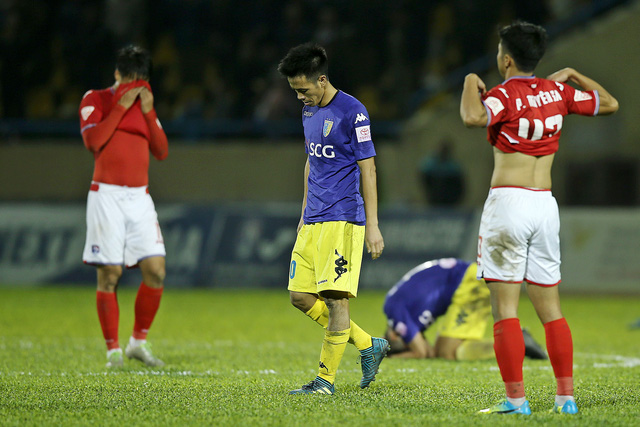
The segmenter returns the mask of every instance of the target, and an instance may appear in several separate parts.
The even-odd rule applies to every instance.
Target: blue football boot
[[[360,350],[360,359],[362,371],[362,376],[360,386],[363,389],[369,386],[372,381],[374,381],[380,365],[390,348],[388,341],[386,339],[380,338],[372,337],[372,346],[364,350]]]
[[[511,403],[507,399],[489,408],[481,410],[477,413],[482,414],[506,414],[510,415],[512,414],[531,415],[531,410],[527,399],[521,406],[516,406]]]
[[[560,414],[577,414],[578,410],[577,406],[575,402],[571,400],[568,400],[561,406],[554,402],[554,406],[553,407],[550,411],[551,413]]]

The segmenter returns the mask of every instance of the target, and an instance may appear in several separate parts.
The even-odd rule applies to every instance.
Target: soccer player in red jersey
[[[567,114],[608,115],[618,110],[618,102],[601,85],[569,67],[552,74],[546,79],[536,77],[533,73],[546,48],[547,36],[542,27],[523,22],[516,22],[499,30],[500,40],[497,57],[498,68],[505,81],[487,92],[485,84],[476,74],[466,75],[460,106],[461,117],[466,127],[488,127],[488,141],[493,145],[494,167],[489,194],[484,206],[480,227],[477,261],[479,278],[483,278],[489,286],[494,320],[494,349],[506,390],[507,399],[481,413],[531,414],[524,390],[522,369],[524,354],[524,344],[517,312],[521,283],[526,280],[528,294],[545,329],[547,349],[557,382],[557,392],[552,412],[574,414],[578,412],[573,395],[573,347],[570,329],[561,311],[558,290],[560,279],[559,218],[557,202],[551,193],[551,169],[564,118]]]
[[[115,84],[107,89],[87,91],[82,100],[79,111],[82,137],[86,148],[93,153],[95,161],[94,172],[87,202],[87,233],[83,257],[84,263],[97,266],[97,310],[107,348],[107,367],[123,366],[123,353],[118,341],[119,308],[116,293],[117,286],[123,270],[122,265],[129,267],[139,266],[143,277],[135,302],[135,322],[133,332],[125,351],[126,357],[138,359],[149,366],[161,366],[165,364],[153,355],[146,336],[158,309],[164,285],[166,252],[154,205],[147,188],[148,182],[149,152],[160,161],[168,156],[168,141],[154,110],[154,100],[149,81],[152,64],[149,52],[137,46],[128,46],[118,51],[115,74]]]

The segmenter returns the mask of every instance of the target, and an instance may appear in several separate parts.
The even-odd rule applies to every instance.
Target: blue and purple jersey
[[[309,160],[309,171],[307,201],[303,218],[305,224],[329,221],[346,221],[365,226],[366,220],[363,198],[360,193],[360,171],[357,162],[376,155],[371,135],[368,112],[362,103],[355,98],[339,90],[329,104],[323,107],[303,107],[303,122],[306,150]]]
[[[446,312],[452,301],[453,295],[462,281],[465,274],[471,263],[460,259],[446,258],[423,263],[409,271],[387,294],[384,305],[384,312],[388,320],[388,324],[394,331],[400,335],[405,343],[409,343],[417,334],[425,330],[440,316]]]

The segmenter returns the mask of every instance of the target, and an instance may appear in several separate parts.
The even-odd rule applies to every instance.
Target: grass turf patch
[[[149,338],[157,354],[168,366],[158,369],[147,368],[139,362],[126,360],[124,369],[106,370],[105,350],[95,309],[95,292],[91,287],[70,288],[54,287],[28,288],[0,287],[0,417],[3,425],[121,424],[142,425],[416,425],[515,425],[524,422],[520,416],[481,416],[474,413],[504,397],[504,390],[495,361],[457,363],[440,360],[385,360],[376,381],[365,391],[358,387],[361,374],[354,346],[348,346],[338,372],[335,396],[290,396],[286,393],[314,378],[323,334],[321,328],[289,304],[287,291],[261,290],[166,290]],[[626,328],[639,316],[637,298],[578,296],[564,296],[563,310],[573,330],[576,397],[581,414],[572,417],[547,414],[555,394],[555,381],[548,361],[525,360],[524,379],[533,414],[525,420],[536,425],[634,425],[639,418],[640,357],[637,344],[640,331]],[[351,304],[352,319],[369,332],[379,336],[386,326],[382,308],[384,293],[366,290]],[[118,293],[120,305],[120,342],[125,343],[132,329],[135,289],[123,288]],[[539,342],[544,343],[544,331],[525,297],[519,310],[522,322]],[[436,323],[427,335],[434,338]]]

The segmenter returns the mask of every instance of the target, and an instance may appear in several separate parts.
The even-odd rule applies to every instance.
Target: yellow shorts
[[[480,339],[484,338],[487,326],[491,313],[490,293],[485,281],[476,279],[477,267],[477,263],[472,263],[466,271],[461,283],[453,296],[451,304],[440,320],[439,335],[445,337],[461,339]]]
[[[322,223],[304,224],[297,236],[292,253],[289,275],[288,291],[314,293],[331,290],[348,292],[349,297],[356,297],[357,293],[363,252],[365,227],[344,221],[331,221]]]

